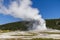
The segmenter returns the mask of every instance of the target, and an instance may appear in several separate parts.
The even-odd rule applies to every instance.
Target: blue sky
[[[32,0],[33,4],[32,7],[34,8],[38,8],[40,12],[40,13],[44,19],[49,19],[60,18],[60,0]],[[0,14],[0,24],[10,23],[11,22],[20,21],[20,19],[12,17],[13,16]],[[10,0],[5,0],[4,5],[7,7]]]

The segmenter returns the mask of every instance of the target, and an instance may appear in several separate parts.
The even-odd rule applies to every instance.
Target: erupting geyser
[[[3,5],[3,1],[5,0],[1,0],[0,3],[0,13],[13,16],[13,17],[20,18],[24,20],[29,21],[33,20],[34,21],[33,25],[32,29],[33,27],[33,30],[46,30],[47,29],[46,26],[45,21],[41,16],[39,13],[39,10],[37,8],[33,8],[31,7],[32,3],[31,0],[18,0],[10,1],[10,5],[9,3],[8,8],[7,7]]]

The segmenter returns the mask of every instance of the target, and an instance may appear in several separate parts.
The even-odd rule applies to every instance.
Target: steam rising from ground
[[[37,8],[33,8],[31,7],[32,3],[31,0],[16,0],[12,2],[11,1],[11,5],[10,3],[8,8],[3,5],[3,1],[5,0],[0,0],[0,13],[7,15],[10,15],[17,18],[20,18],[27,21],[35,20],[35,23],[33,23],[33,29],[38,30],[45,30],[46,28],[45,24],[46,26],[44,19],[43,20],[40,14],[39,15],[39,10]]]

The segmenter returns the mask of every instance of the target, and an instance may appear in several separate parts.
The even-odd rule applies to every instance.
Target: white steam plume
[[[42,16],[38,14],[39,12],[40,11],[36,8],[32,8],[31,6],[32,4],[31,0],[15,0],[16,1],[11,2],[11,5],[10,3],[8,10],[2,3],[4,2],[1,0],[0,3],[0,13],[7,15],[12,15],[14,17],[18,18],[22,18],[23,20],[27,20],[27,21],[31,20],[35,20],[39,21],[39,25],[35,26],[38,27],[35,29],[42,29],[40,30],[45,29],[46,29],[45,24],[44,18],[43,20],[41,17]],[[20,2],[18,3],[17,1],[18,1]]]

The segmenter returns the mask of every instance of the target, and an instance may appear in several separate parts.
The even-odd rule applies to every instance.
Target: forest
[[[29,26],[30,26],[32,25],[32,21],[17,21],[19,22],[15,22],[4,24],[5,25],[0,25],[0,30],[12,30],[10,31],[20,30],[24,31],[28,30]],[[46,23],[46,27],[49,28],[56,29],[60,30],[60,19],[45,19]],[[30,28],[32,28],[31,26]]]

